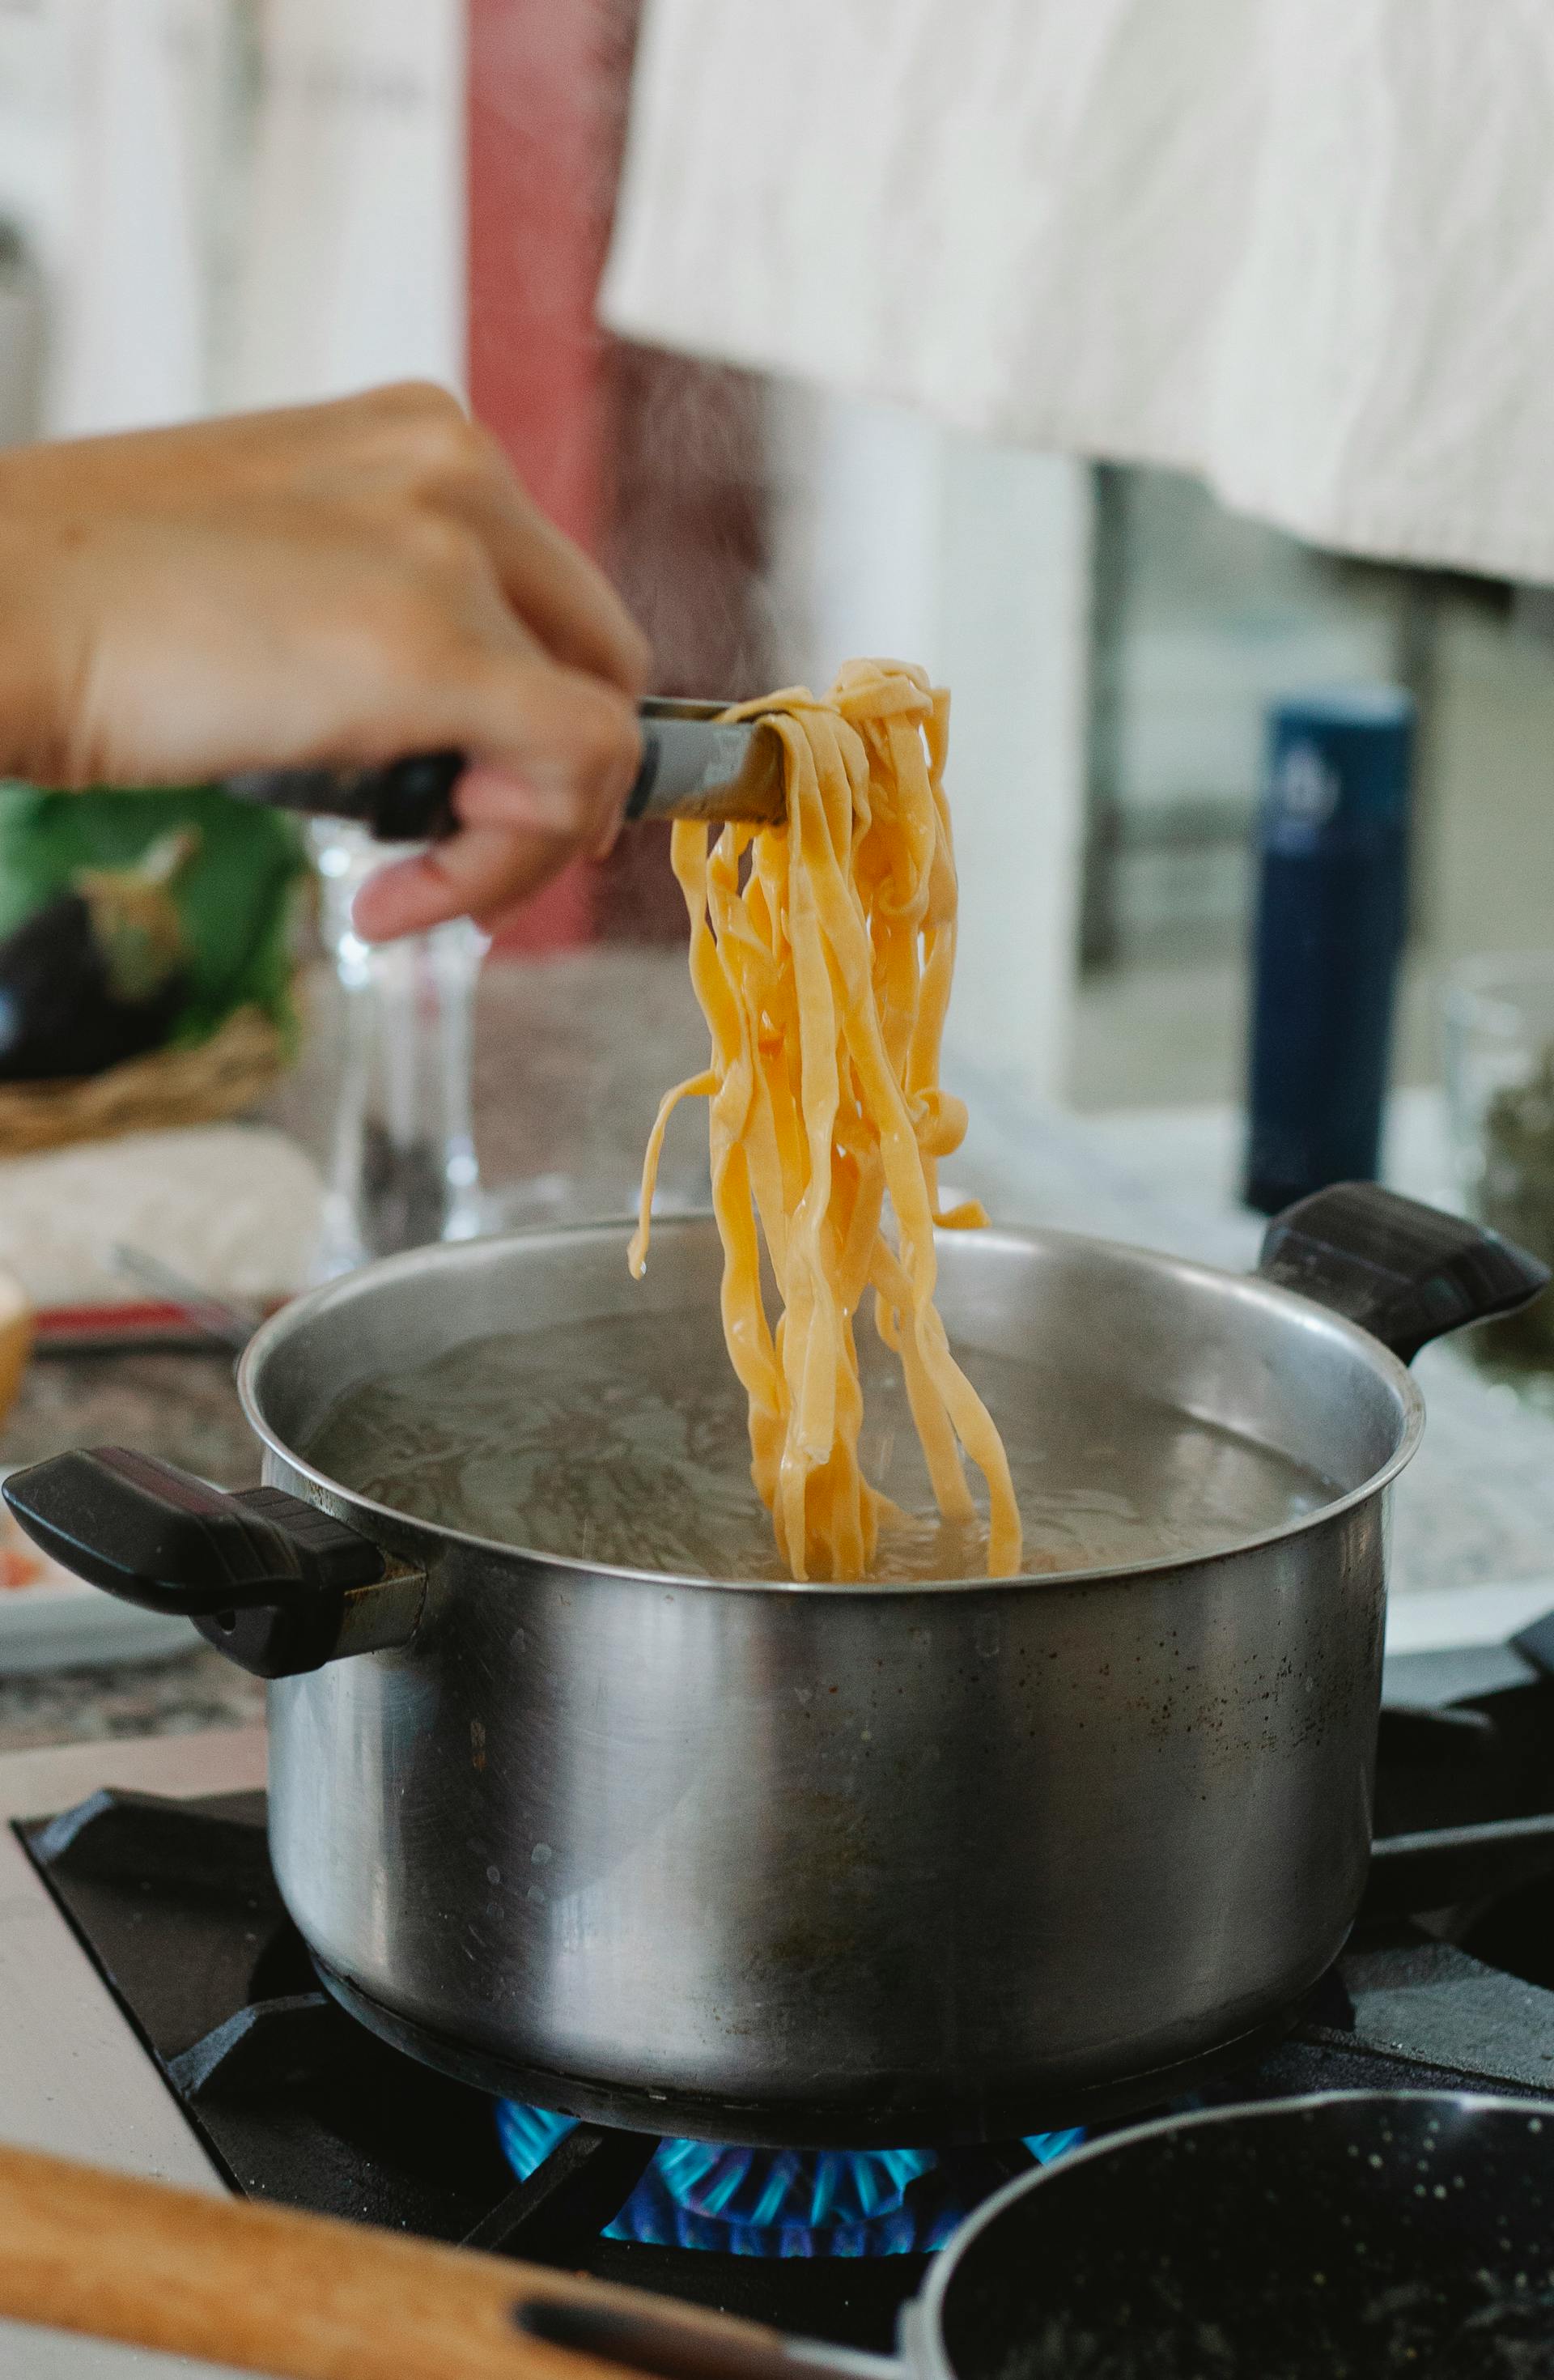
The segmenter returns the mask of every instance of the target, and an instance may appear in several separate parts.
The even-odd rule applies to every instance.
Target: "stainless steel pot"
[[[706,1220],[661,1225],[645,1284],[626,1279],[615,1226],[431,1248],[377,1264],[297,1301],[257,1334],[239,1375],[270,1486],[231,1497],[121,1450],[65,1456],[9,1478],[4,1495],[32,1536],[86,1577],[154,1609],[186,1610],[233,1657],[271,1678],[271,1848],[281,1889],[331,1991],[377,2033],[489,2089],[620,2125],[735,2141],[871,2145],[1002,2137],[1151,2101],[1282,2026],[1345,1938],[1366,1878],[1385,1589],[1385,1491],[1417,1443],[1422,1406],[1402,1358],[1437,1332],[1521,1303],[1548,1276],[1492,1234],[1366,1187],[1309,1199],[1270,1228],[1259,1276],[1244,1277],[1054,1232],[946,1234],[939,1301],[953,1341],[993,1353],[1050,1352],[1072,1395],[1099,1401],[1143,1381],[1178,1411],[1184,1443],[1210,1423],[1289,1451],[1336,1484],[1329,1504],[1208,1558],[1007,1581],[856,1588],[684,1578],[563,1561],[412,1521],[321,1475],[301,1451],[343,1390],[489,1332],[634,1310],[715,1315],[721,1250]]]

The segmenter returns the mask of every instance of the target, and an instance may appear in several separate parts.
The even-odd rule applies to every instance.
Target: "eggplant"
[[[168,885],[198,844],[195,835],[182,833],[162,838],[128,870],[81,869],[73,887],[32,914],[0,942],[0,1083],[88,1078],[162,1046],[168,1038],[188,997],[188,967],[182,926]]]

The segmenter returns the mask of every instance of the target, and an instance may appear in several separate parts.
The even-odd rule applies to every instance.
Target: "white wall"
[[[233,333],[222,376],[224,402],[258,406],[346,393],[378,381],[425,376],[461,388],[465,376],[464,0],[263,0],[260,98],[244,241],[239,254]]]
[[[0,436],[8,440],[36,433],[38,423],[31,357],[24,360],[16,353],[17,344],[31,346],[40,334],[36,313],[47,314],[50,286],[61,265],[67,241],[71,148],[71,85],[67,22],[51,0],[0,0],[0,213],[23,235],[32,263],[25,302],[19,286],[13,293],[0,334],[7,345],[0,367],[6,399]]]
[[[46,358],[41,427],[58,433],[130,427],[222,408],[338,393],[382,379],[419,375],[462,385],[465,345],[464,0],[0,0],[0,213],[20,227],[40,267]],[[35,431],[9,401],[0,435]],[[9,306],[0,339],[15,336]],[[9,385],[0,354],[0,400]]]
[[[78,114],[71,10],[60,0],[0,0],[0,214],[21,234],[30,264],[22,287],[14,285],[0,332],[7,348],[0,362],[5,405],[0,438],[7,442],[36,436],[48,419],[48,383],[57,355],[57,330],[71,248]],[[31,351],[25,359],[17,351],[23,345]]]
[[[873,652],[922,662],[953,691],[949,778],[962,883],[962,935],[946,1050],[1029,1093],[1061,1094],[1070,1037],[1084,799],[1089,584],[1089,485],[1084,467],[1063,458],[998,447],[887,407],[781,389],[773,397],[778,504],[773,595],[783,675],[823,686],[843,658]]]
[[[49,427],[67,434],[140,427],[200,414],[210,403],[212,327],[222,188],[231,130],[225,115],[235,19],[231,0],[65,0],[73,97],[67,243],[50,385]]]
[[[220,199],[226,165],[232,37],[242,0],[0,0],[0,212],[22,232],[39,277],[44,357],[42,403],[36,419],[5,422],[6,435],[86,431],[177,418],[202,410],[210,396],[210,339]]]

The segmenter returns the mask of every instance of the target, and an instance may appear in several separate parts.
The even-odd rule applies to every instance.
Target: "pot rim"
[[[345,1289],[361,1295],[363,1284],[466,1259],[470,1252],[560,1240],[613,1237],[629,1227],[623,1219],[591,1220],[565,1224],[544,1223],[478,1239],[435,1243],[383,1257],[307,1291],[266,1318],[237,1361],[236,1383],[246,1418],[255,1436],[296,1475],[346,1505],[350,1518],[371,1517],[515,1563],[590,1578],[674,1589],[871,1598],[1062,1587],[1092,1589],[1202,1570],[1310,1533],[1382,1494],[1412,1459],[1423,1436],[1424,1399],[1410,1371],[1384,1342],[1334,1310],[1254,1272],[1244,1274],[1128,1243],[1047,1227],[989,1226],[954,1239],[1019,1248],[1055,1242],[1147,1262],[1219,1285],[1229,1284],[1300,1317],[1315,1317],[1355,1349],[1399,1392],[1404,1410],[1402,1428],[1391,1454],[1366,1480],[1314,1510],[1203,1554],[1157,1556],[1113,1567],[1090,1565],[1062,1571],[1023,1572],[1007,1578],[848,1582],[710,1577],[695,1573],[613,1564],[515,1544],[403,1512],[333,1478],[285,1441],[262,1412],[257,1380],[273,1351]],[[665,1216],[654,1225],[660,1233],[716,1221],[709,1209]]]
[[[965,2252],[1008,2206],[1038,2188],[1058,2184],[1076,2168],[1153,2137],[1182,2131],[1197,2131],[1220,2124],[1284,2117],[1335,2106],[1374,2104],[1443,2104],[1472,2113],[1490,2110],[1521,2112],[1541,2124],[1554,2118],[1554,2100],[1482,2090],[1375,2089],[1354,2088],[1323,2091],[1257,2103],[1237,2103],[1159,2117],[1082,2143],[1051,2163],[1015,2177],[991,2194],[953,2232],[933,2262],[925,2287],[909,2304],[917,2352],[908,2361],[929,2380],[959,2380],[943,2335],[945,2301]]]

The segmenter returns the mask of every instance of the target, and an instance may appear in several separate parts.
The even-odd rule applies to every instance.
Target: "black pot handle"
[[[1305,1295],[1359,1324],[1408,1363],[1426,1343],[1441,1335],[1520,1307],[1549,1284],[1551,1271],[1539,1259],[1485,1227],[1433,1208],[1370,1183],[1338,1184],[1307,1196],[1274,1218],[1264,1238],[1258,1267],[1261,1276]]]
[[[0,1487],[5,1502],[30,1537],[62,1566],[123,1600],[161,1614],[184,1616],[234,1664],[261,1678],[275,1678],[307,1672],[343,1654],[406,1642],[419,1621],[424,1577],[392,1562],[375,1544],[320,1508],[274,1487],[224,1492],[161,1460],[120,1447],[74,1451],[11,1474]]]

